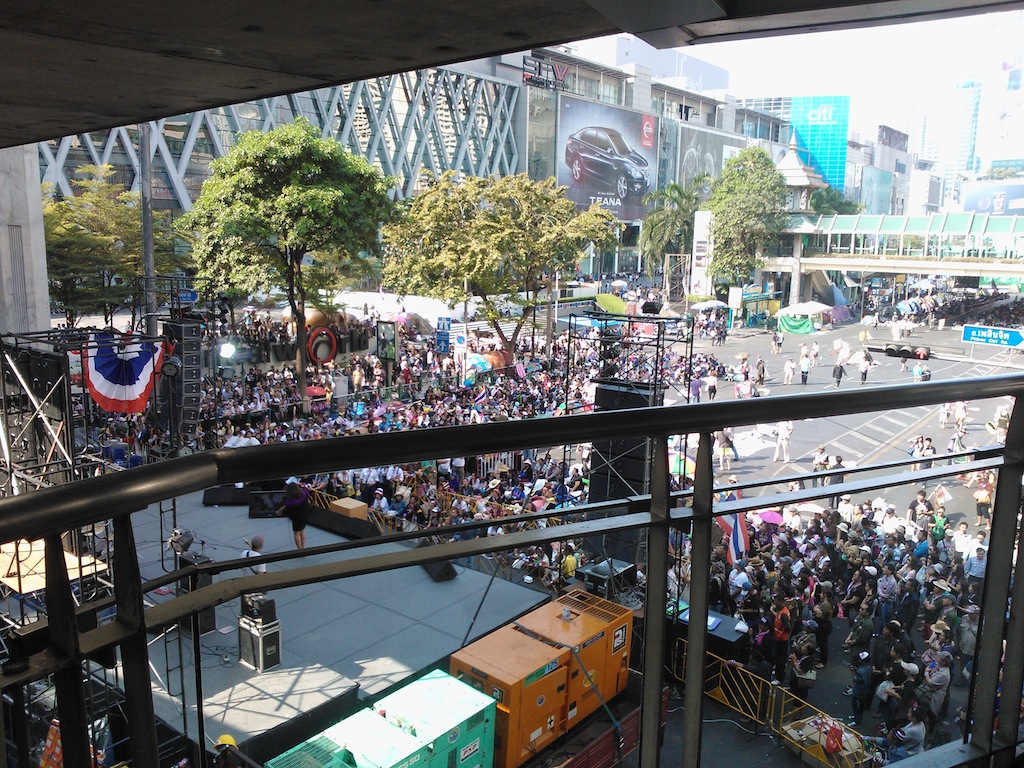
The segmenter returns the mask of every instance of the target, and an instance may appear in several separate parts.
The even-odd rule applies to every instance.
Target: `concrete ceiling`
[[[498,3],[475,0],[308,0],[304,2],[201,0],[141,3],[116,0],[99,4],[6,0],[0,8],[0,94],[0,148],[219,106],[401,71],[625,31],[632,32],[658,47],[776,34],[918,20],[1024,7],[1024,3],[974,0],[891,0],[884,2],[844,0],[507,0]]]

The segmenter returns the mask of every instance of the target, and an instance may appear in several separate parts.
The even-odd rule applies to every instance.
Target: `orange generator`
[[[494,698],[498,702],[494,742],[494,761],[496,768],[515,768],[543,749],[565,732],[568,672],[571,655],[568,649],[553,647],[539,640],[532,639],[507,624],[451,655],[450,674]]]
[[[522,616],[519,620],[498,629],[451,655],[450,674],[496,699],[495,768],[516,768],[601,707],[601,697],[607,702],[627,688],[633,619],[633,610],[581,590],[575,590]]]
[[[520,618],[516,623],[520,630],[545,641],[571,647],[575,652],[569,663],[569,680],[567,706],[567,728],[571,728],[601,707],[601,697],[608,701],[625,690],[628,679],[633,617],[631,609],[581,590],[574,590]]]

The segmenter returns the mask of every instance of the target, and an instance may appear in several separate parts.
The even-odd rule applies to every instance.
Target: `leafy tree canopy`
[[[143,242],[142,238],[140,195],[111,180],[113,170],[110,165],[99,166],[87,165],[80,168],[72,182],[75,194],[67,199],[56,198],[51,185],[44,185],[43,213],[50,298],[61,307],[68,325],[75,326],[87,314],[102,313],[107,324],[111,324],[116,310],[130,304],[134,312],[142,303]],[[158,214],[154,216],[154,248],[157,272],[166,273],[185,265],[186,259],[176,256],[168,216]]]
[[[638,245],[645,269],[649,275],[653,273],[655,265],[661,262],[663,271],[665,300],[669,299],[673,254],[677,256],[676,260],[681,272],[683,261],[679,256],[690,252],[692,247],[694,214],[701,203],[701,191],[710,186],[711,176],[702,173],[688,185],[684,186],[674,182],[645,196],[644,202],[655,205],[645,217],[642,226]]]
[[[498,333],[507,349],[511,350],[523,326],[532,316],[547,278],[576,268],[588,243],[600,246],[614,242],[615,218],[598,204],[580,212],[553,179],[534,181],[524,174],[500,178],[468,178],[461,181],[449,171],[413,200],[401,219],[383,228],[385,282],[399,292],[435,297],[453,306],[466,299],[467,290],[480,300],[482,313]],[[523,307],[523,314],[511,337],[506,337],[498,324],[508,303]]]
[[[711,232],[712,258],[708,266],[708,275],[713,278],[724,278],[734,285],[745,285],[753,271],[761,262],[764,248],[784,230],[787,220],[785,211],[786,187],[784,179],[765,150],[755,146],[747,148],[726,161],[723,173],[714,183],[707,207],[712,213]]]
[[[855,215],[863,212],[863,205],[848,199],[839,191],[831,187],[814,191],[810,199],[811,210],[822,215],[836,214],[847,215]]]
[[[372,260],[379,250],[378,232],[381,223],[392,219],[395,206],[390,194],[397,181],[382,174],[364,158],[347,152],[334,140],[320,138],[318,131],[302,119],[267,133],[253,131],[240,135],[238,143],[226,156],[211,163],[212,173],[191,211],[179,220],[180,231],[191,240],[201,275],[216,289],[240,288],[249,293],[283,287],[295,318],[304,317],[307,292],[321,288],[325,273],[341,281],[372,268]],[[305,392],[306,331],[303,323],[297,323],[298,383]]]

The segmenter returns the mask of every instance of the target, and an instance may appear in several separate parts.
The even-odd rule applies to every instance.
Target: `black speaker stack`
[[[639,437],[594,442],[590,465],[588,501],[592,503],[617,500],[632,496],[650,493],[650,470],[652,455],[652,444],[648,438]],[[613,379],[598,380],[595,393],[595,411],[636,409],[663,404],[664,387],[653,383]],[[632,563],[638,562],[639,538],[637,530],[627,530],[608,535],[587,537],[584,545],[586,550],[597,556]],[[624,509],[607,514],[622,514]]]
[[[200,419],[200,407],[202,380],[201,330],[198,322],[172,321],[164,324],[164,336],[174,340],[174,353],[181,362],[180,372],[173,386],[180,391],[180,395],[172,398],[172,406],[180,409],[173,422],[177,424],[181,436],[186,441],[196,435]]]
[[[179,596],[200,588],[212,585],[213,581],[212,575],[200,572],[179,580],[177,584],[177,592]],[[215,608],[211,606],[199,611],[199,634],[205,634],[217,630]],[[199,553],[183,553],[178,555],[178,567],[183,568],[189,565],[200,565],[211,563],[212,559]],[[190,632],[191,624],[183,624],[183,628]]]
[[[595,442],[593,446],[588,497],[590,503],[619,499],[629,496],[650,493],[651,440],[644,438],[627,438]],[[634,409],[663,404],[663,388],[651,383],[610,379],[597,382],[595,394],[595,411]]]

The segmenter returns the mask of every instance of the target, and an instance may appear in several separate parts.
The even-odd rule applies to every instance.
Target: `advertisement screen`
[[[850,106],[850,96],[810,96],[792,98],[791,121],[799,146],[809,151],[811,163],[829,185],[837,191],[844,191]]]
[[[621,221],[640,220],[650,208],[642,202],[644,195],[657,188],[657,152],[658,122],[654,116],[560,94],[559,101],[558,138],[556,148],[557,184],[568,186],[568,195],[581,210],[596,202],[601,203]]]
[[[997,181],[989,181],[967,182],[963,184],[962,199],[964,211],[997,215],[1024,215],[1024,182],[1011,179]]]
[[[726,160],[738,154],[747,145],[743,136],[725,136],[685,124],[681,128],[679,174],[678,183],[685,187],[690,185],[695,177],[701,174],[707,174],[713,179],[718,178],[721,174]]]

